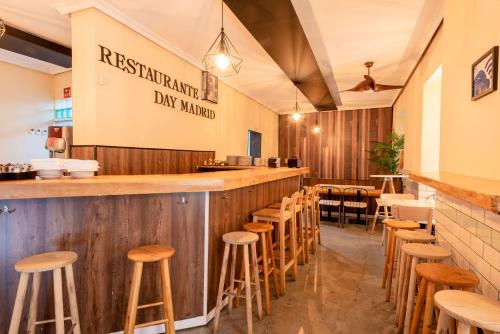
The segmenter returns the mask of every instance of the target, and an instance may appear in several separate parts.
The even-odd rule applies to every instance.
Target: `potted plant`
[[[377,167],[378,170],[383,173],[396,174],[399,166],[400,162],[401,153],[404,148],[405,139],[404,135],[399,135],[393,131],[389,135],[388,141],[384,142],[373,142],[371,149],[369,151],[370,156],[369,161],[373,162]]]

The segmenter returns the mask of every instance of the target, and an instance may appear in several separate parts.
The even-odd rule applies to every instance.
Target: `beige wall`
[[[500,156],[497,152],[500,144],[500,92],[497,91],[477,101],[470,101],[471,65],[488,50],[495,45],[500,45],[500,31],[497,26],[500,15],[500,2],[495,0],[445,0],[444,25],[395,106],[395,121],[399,120],[396,113],[406,112],[405,125],[395,124],[395,128],[404,128],[407,138],[405,157],[405,168],[412,170],[420,170],[420,151],[422,104],[422,92],[424,83],[439,65],[443,64],[440,160],[440,171],[492,179],[500,179]]]
[[[72,85],[72,71],[71,70],[55,75],[53,77],[54,84],[53,82],[54,92],[54,99],[64,99],[64,88],[73,86]]]
[[[185,61],[142,36],[95,9],[89,9],[72,14],[73,79],[74,125],[74,144],[91,144],[199,150],[215,150],[217,158],[222,159],[228,154],[246,154],[248,128],[262,133],[263,142],[262,151],[263,156],[276,155],[278,150],[278,116],[269,109],[219,81],[219,104],[213,104],[200,100],[195,100],[134,75],[125,72],[99,61],[100,51],[99,44],[125,55],[181,81],[201,89],[201,71]],[[154,103],[154,89],[178,98],[192,102],[216,112],[216,119],[208,119],[181,111],[179,107],[172,109]]]
[[[51,124],[53,105],[53,76],[29,69],[6,63],[0,61],[0,71],[1,75],[0,84],[0,118],[2,125],[0,129],[0,163],[12,162],[17,163],[28,162],[30,159],[48,157],[48,153],[44,148],[46,136],[30,134],[28,129],[45,129]]]

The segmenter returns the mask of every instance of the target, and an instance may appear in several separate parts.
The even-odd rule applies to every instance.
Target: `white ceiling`
[[[355,93],[340,93],[341,107],[337,91],[350,88],[362,79],[365,72],[363,64],[366,60],[376,61],[371,73],[379,84],[403,84],[419,58],[442,16],[442,0],[292,0],[326,81],[340,109],[392,105],[398,91],[393,91],[369,94]],[[220,0],[189,0],[160,2],[156,0],[126,1],[121,0],[67,0],[58,3],[56,7],[76,8],[91,5],[95,6],[124,23],[131,25],[151,39],[201,68],[201,59],[219,32],[220,26]],[[244,59],[243,68],[237,76],[224,79],[227,83],[279,113],[289,113],[294,103],[295,90],[292,83],[264,50],[230,11],[225,9],[225,30]],[[70,18],[62,15],[53,7],[55,0],[26,0],[20,1],[0,0],[0,16],[8,24],[67,46],[71,46]],[[303,110],[312,112],[313,108],[299,91],[299,102]]]
[[[375,61],[370,73],[377,83],[391,85],[403,85],[413,69],[443,17],[443,0],[292,0],[305,31],[312,46],[317,58],[328,58],[339,91],[350,89],[363,79],[366,69],[363,64],[367,61]],[[372,93],[344,92],[339,94],[343,105],[338,109],[352,109],[368,107],[391,106],[400,90]]]

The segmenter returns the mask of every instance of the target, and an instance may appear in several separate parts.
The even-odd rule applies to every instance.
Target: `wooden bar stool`
[[[417,230],[421,226],[417,223],[412,221],[388,220],[387,219],[386,224],[390,228],[390,232],[388,242],[388,246],[385,261],[383,277],[382,284],[382,288],[386,288],[386,301],[389,302],[391,293],[392,285],[393,271],[395,260],[396,240],[395,235],[398,230]]]
[[[314,203],[313,208],[314,212],[313,217],[314,215],[314,228],[315,228],[314,232],[317,238],[317,242],[320,246],[321,244],[321,221],[320,200],[320,194],[319,196],[320,189],[318,185],[314,186],[314,198],[313,196]]]
[[[76,261],[78,257],[76,253],[68,251],[60,251],[56,252],[43,253],[22,259],[15,264],[15,270],[21,274],[14,307],[8,334],[18,334],[19,330],[26,293],[30,274],[33,274],[32,289],[32,294],[29,309],[27,333],[34,334],[36,325],[40,325],[48,323],[55,323],[56,327],[56,334],[62,334],[66,333],[64,321],[70,320],[72,324],[70,332],[76,334],[81,333],[73,271],[72,264]],[[53,275],[54,296],[55,306],[55,319],[39,321],[36,320],[37,312],[37,305],[40,289],[41,273],[51,271]],[[65,270],[67,289],[70,306],[70,317],[64,317],[64,308],[62,282],[62,268]]]
[[[295,204],[295,210],[291,210],[296,213],[295,222],[296,220],[296,235],[297,239],[296,244],[296,254],[297,258],[301,255],[302,264],[308,263],[308,254],[305,253],[305,240],[303,216],[304,191],[304,190],[299,191],[301,192],[296,192],[297,198]],[[268,208],[275,209],[281,209],[281,202],[277,202],[268,206]]]
[[[247,332],[250,334],[253,332],[252,318],[252,300],[254,295],[256,296],[259,321],[262,319],[262,305],[260,287],[259,271],[257,261],[256,242],[260,239],[256,233],[239,231],[224,234],[223,239],[225,246],[218,291],[214,323],[214,334],[218,331],[220,319],[220,313],[223,306],[223,296],[228,295],[228,311],[231,312],[234,297],[239,297],[238,289],[235,287],[235,283],[244,283],[245,296],[246,302],[247,328]],[[243,258],[244,280],[235,280],[235,273],[237,250],[238,246],[242,246],[243,250]],[[225,288],[226,275],[229,258],[229,252],[232,245],[232,253],[230,279],[230,284],[228,288]],[[251,281],[249,246],[251,246],[251,250],[252,264],[251,268],[254,276],[254,282]],[[255,292],[252,295],[251,285],[254,285]]]
[[[482,295],[470,292],[453,290],[444,290],[436,293],[434,297],[434,302],[440,310],[436,334],[447,334],[449,328],[450,318],[458,320],[458,334],[470,334],[472,326],[493,332],[500,332],[500,302],[486,297]]]
[[[423,312],[423,325],[422,334],[428,334],[431,332],[432,320],[434,313],[434,295],[436,291],[436,284],[454,289],[471,289],[479,285],[479,280],[475,274],[460,268],[440,263],[422,263],[415,266],[416,273],[420,278],[419,290],[411,323],[410,333],[415,334],[417,333],[421,317]]]
[[[291,198],[285,197],[282,201],[280,210],[266,208],[257,211],[253,213],[253,222],[260,222],[274,223],[278,224],[278,234],[279,264],[280,292],[283,296],[286,290],[286,272],[291,269],[292,279],[296,281],[297,270],[296,241],[297,239],[295,233],[296,229],[295,224],[295,215],[293,214],[294,206],[294,202],[296,202],[297,196],[295,193]],[[288,260],[286,256],[286,241],[289,240],[289,247],[288,247],[290,255]],[[290,235],[285,234],[286,228],[288,224]]]
[[[396,239],[396,262],[398,263],[396,277],[396,288],[394,294],[396,298],[396,309],[400,308],[399,307],[399,303],[401,295],[401,288],[403,284],[403,279],[405,264],[406,257],[402,252],[402,245],[409,243],[422,243],[427,244],[435,241],[436,237],[430,234],[419,231],[400,230],[395,233]]]
[[[417,281],[415,269],[416,265],[422,261],[428,261],[433,262],[442,261],[451,257],[451,252],[447,249],[441,247],[428,244],[416,243],[407,243],[402,246],[402,256],[401,267],[403,270],[402,285],[400,289],[399,304],[397,307],[397,316],[398,334],[403,332],[407,333],[410,331],[411,317],[413,311]],[[414,232],[418,234],[423,232]]]
[[[316,249],[315,245],[316,243],[316,229],[314,228],[315,216],[315,209],[314,201],[315,191],[314,187],[305,187],[304,208],[304,217],[305,219],[304,223],[305,245],[305,249],[307,260],[309,253],[315,254]]]
[[[264,284],[264,289],[266,305],[266,314],[270,316],[271,307],[270,298],[269,275],[273,274],[273,280],[275,292],[275,297],[279,298],[280,293],[278,280],[277,269],[275,262],[274,253],[272,242],[272,232],[274,228],[272,224],[262,223],[250,223],[243,226],[246,231],[258,234],[260,238],[261,250],[261,256],[258,258],[257,265],[262,261],[262,269]],[[233,248],[233,261],[236,261],[235,257],[235,248]]]
[[[154,244],[137,247],[128,252],[128,259],[134,262],[134,268],[125,322],[124,334],[133,334],[136,328],[141,328],[160,324],[164,324],[166,334],[175,334],[173,309],[169,268],[169,258],[173,256],[175,252],[173,247]],[[162,287],[162,301],[143,305],[138,305],[141,280],[142,279],[143,263],[159,262],[160,266]],[[163,319],[140,324],[136,324],[137,309],[138,310],[158,306],[163,306]]]

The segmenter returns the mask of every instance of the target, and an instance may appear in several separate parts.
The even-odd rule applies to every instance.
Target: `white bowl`
[[[71,171],[70,174],[71,177],[76,178],[89,178],[94,176],[95,174],[95,172],[93,171]]]
[[[57,179],[62,177],[63,175],[63,170],[61,169],[43,169],[37,171],[37,176],[38,176],[43,179]]]

